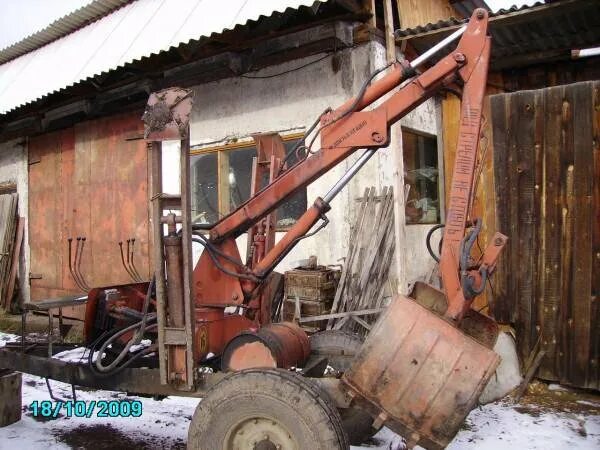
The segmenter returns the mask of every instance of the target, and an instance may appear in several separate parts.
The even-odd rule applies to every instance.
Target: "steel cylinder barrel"
[[[301,366],[309,356],[310,348],[307,334],[298,326],[290,322],[284,322],[266,325],[257,332],[244,332],[233,339],[227,344],[222,357],[222,370],[236,371],[250,368],[271,367],[289,368]]]

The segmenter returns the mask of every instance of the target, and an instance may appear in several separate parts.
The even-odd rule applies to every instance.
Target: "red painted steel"
[[[455,51],[415,78],[370,111],[346,110],[350,106],[364,108],[397,86],[405,75],[410,75],[403,64],[397,63],[389,73],[366,89],[362,97],[350,100],[337,110],[326,113],[321,118],[323,148],[285,171],[233,212],[220,221],[210,230],[209,249],[204,251],[193,274],[196,291],[195,303],[197,308],[239,306],[244,307],[244,314],[254,325],[265,300],[261,294],[260,284],[276,265],[323,216],[330,206],[319,198],[272,249],[251,262],[251,267],[242,265],[234,238],[254,226],[292,194],[354,152],[358,147],[379,148],[387,145],[389,126],[415,107],[436,93],[441,86],[460,81],[464,84],[463,104],[457,162],[448,216],[441,266],[447,300],[446,317],[458,322],[469,308],[472,299],[465,299],[461,285],[459,270],[460,247],[464,237],[473,177],[474,162],[478,144],[482,97],[485,88],[490,46],[487,30],[487,12],[478,9],[470,21]],[[266,247],[262,239],[257,239],[255,249],[259,254]],[[471,267],[470,271],[477,285],[480,267]],[[145,121],[152,119],[150,110],[146,110]],[[165,90],[160,95],[173,96]],[[273,140],[264,144],[274,146]]]
[[[343,381],[355,400],[372,413],[378,424],[386,424],[407,437],[411,444],[420,443],[431,448],[441,448],[451,440],[496,368],[500,358],[491,350],[497,334],[496,324],[470,310],[470,304],[486,273],[491,274],[506,238],[500,234],[478,262],[470,261],[468,242],[465,235],[467,223],[481,224],[469,219],[475,161],[478,149],[482,102],[489,63],[490,41],[487,35],[488,15],[485,10],[476,9],[455,51],[412,80],[370,111],[362,110],[398,86],[404,77],[412,74],[398,62],[387,75],[367,88],[362,97],[350,100],[335,111],[326,112],[320,119],[322,148],[285,171],[233,212],[214,225],[193,275],[196,290],[195,305],[195,361],[202,361],[210,353],[223,356],[225,368],[236,370],[253,366],[288,367],[299,364],[308,352],[306,335],[293,324],[267,324],[265,280],[277,264],[310,230],[330,207],[320,197],[271,250],[266,250],[264,239],[256,240],[259,258],[253,259],[250,266],[242,264],[234,238],[257,224],[296,191],[305,186],[360,148],[376,149],[387,146],[390,126],[445,86],[458,82],[464,86],[458,146],[441,260],[444,293],[421,288],[423,295],[415,300],[404,297],[395,298],[376,324]],[[463,284],[466,274],[471,276],[470,292]],[[235,313],[225,314],[226,306],[238,306]],[[174,354],[168,364],[178,364]],[[418,302],[431,304],[429,309]]]
[[[429,449],[444,448],[459,430],[466,416],[476,404],[480,394],[494,372],[500,360],[499,356],[438,316],[409,298],[398,296],[384,312],[370,333],[349,371],[345,373],[342,379],[359,402],[379,421],[408,439],[411,444],[419,444]]]
[[[289,368],[294,367],[301,367],[310,354],[310,346],[307,334],[296,324],[288,322],[270,324],[262,327],[257,333],[245,332],[232,339],[227,345],[223,353],[222,370],[241,370],[250,368],[271,367]]]

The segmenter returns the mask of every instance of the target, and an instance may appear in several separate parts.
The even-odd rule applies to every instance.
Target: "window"
[[[426,135],[403,129],[402,134],[405,181],[408,191],[408,195],[405,209],[407,224],[427,224],[440,223],[440,208],[438,154],[436,137]]]
[[[211,148],[195,149],[191,150],[192,218],[194,222],[210,224],[214,223],[235,209],[250,197],[251,182],[253,159],[256,155],[256,145],[251,141],[244,144],[234,144]],[[294,224],[307,209],[306,189],[302,189],[289,198],[277,211],[277,230],[283,230]],[[286,152],[290,151],[299,140],[299,136],[283,137]],[[288,160],[288,167],[297,161],[297,155],[292,155]],[[262,180],[261,188],[265,186],[268,179]]]

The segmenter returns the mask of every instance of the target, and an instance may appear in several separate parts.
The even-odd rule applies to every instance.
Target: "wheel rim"
[[[271,418],[261,418],[253,417],[242,420],[230,429],[227,434],[223,450],[299,450],[297,443],[285,426],[276,420]]]

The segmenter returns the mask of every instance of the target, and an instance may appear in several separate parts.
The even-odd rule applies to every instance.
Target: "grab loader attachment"
[[[491,349],[483,345],[463,331],[409,297],[399,296],[394,299],[371,331],[352,366],[344,375],[343,380],[355,397],[358,404],[376,418],[376,425],[385,425],[406,438],[409,444],[418,444],[429,449],[444,448],[452,439],[468,414],[476,405],[479,396],[500,362],[500,357]]]
[[[492,350],[498,334],[498,326],[493,320],[470,308],[474,298],[484,290],[487,279],[494,271],[497,259],[507,240],[507,236],[497,233],[488,247],[479,258],[474,258],[471,251],[481,229],[481,219],[471,218],[474,193],[473,186],[491,42],[487,36],[487,12],[477,9],[464,31],[456,50],[418,77],[415,82],[425,82],[444,67],[460,61],[459,77],[453,81],[462,88],[462,104],[456,156],[439,261],[443,291],[423,283],[416,283],[410,296],[397,296],[379,318],[353,363],[342,379],[356,403],[368,411],[375,419],[375,427],[385,425],[407,438],[409,447],[419,444],[430,449],[444,448],[457,432],[500,362],[499,356]]]

